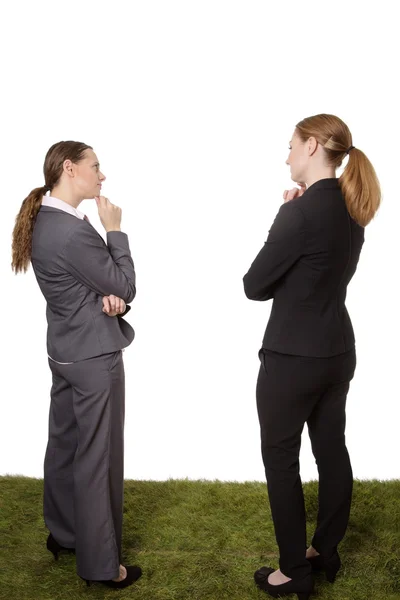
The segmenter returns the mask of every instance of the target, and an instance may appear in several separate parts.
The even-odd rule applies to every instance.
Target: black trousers
[[[287,577],[302,578],[312,570],[306,558],[306,523],[304,499],[299,469],[299,455],[304,424],[307,423],[313,451],[319,474],[319,508],[316,530],[311,543],[319,553],[328,559],[344,536],[349,519],[353,482],[352,470],[345,442],[345,409],[347,392],[356,367],[356,356],[355,349],[337,356],[326,358],[314,358],[281,354],[262,348],[258,354],[261,362],[256,391],[258,415],[260,423],[262,455],[266,474],[271,510],[280,557],[280,569]]]

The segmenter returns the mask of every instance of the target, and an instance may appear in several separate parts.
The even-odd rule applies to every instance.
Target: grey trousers
[[[53,380],[49,421],[49,436],[44,465],[44,517],[46,525],[57,542],[64,547],[76,549],[77,574],[84,578],[92,580],[106,580],[118,577],[121,554],[123,503],[123,478],[125,391],[125,379],[122,350],[75,363],[62,365],[49,359]]]

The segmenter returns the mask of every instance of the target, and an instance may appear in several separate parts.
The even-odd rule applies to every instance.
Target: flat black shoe
[[[334,583],[337,574],[341,566],[341,562],[340,557],[336,550],[329,559],[324,558],[320,555],[313,557],[307,559],[310,563],[314,571],[324,571],[328,582]]]
[[[73,548],[67,548],[60,545],[54,538],[51,533],[50,533],[47,539],[47,541],[46,545],[48,550],[53,553],[55,560],[58,560],[58,554],[62,551],[66,551],[69,553],[74,553],[75,555],[75,549]]]
[[[140,567],[136,566],[126,566],[127,576],[123,580],[118,582],[111,580],[99,580],[94,582],[101,583],[111,588],[117,589],[121,589],[127,587],[131,585],[141,577],[142,571]],[[90,586],[91,581],[85,579],[87,586]]]
[[[268,576],[276,570],[269,567],[262,567],[254,573],[254,579],[258,587],[262,590],[268,593],[272,597],[277,598],[291,594],[297,594],[299,600],[309,600],[310,597],[314,589],[314,583],[312,575],[309,575],[302,579],[293,579],[286,583],[279,585],[273,585],[268,582]]]

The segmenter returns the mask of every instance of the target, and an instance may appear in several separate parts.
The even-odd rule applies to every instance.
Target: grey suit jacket
[[[128,304],[134,299],[136,293],[134,264],[131,257],[127,235],[122,232],[107,232],[107,244],[90,223],[53,207],[41,206],[33,230],[31,262],[39,285],[47,303],[46,315],[48,324],[47,341],[47,353],[55,360],[61,362],[75,362],[119,350],[129,345],[134,339],[134,330],[122,317],[110,317],[102,312],[104,296],[113,294],[121,298]]]

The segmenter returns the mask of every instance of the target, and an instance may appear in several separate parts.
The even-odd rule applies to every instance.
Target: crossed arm
[[[125,303],[132,301],[136,293],[134,265],[129,250],[129,243],[126,234],[119,232],[107,232],[107,245],[95,229],[82,222],[75,227],[65,245],[62,253],[67,271],[73,275],[77,280],[102,297],[103,301],[103,312],[110,317],[123,316],[132,308]],[[111,289],[116,294],[110,294]]]
[[[245,294],[249,299],[263,301],[273,298],[276,287],[288,271],[300,258],[304,250],[304,220],[301,210],[290,201],[282,205],[272,225],[267,239],[263,247],[257,255],[243,279]]]

